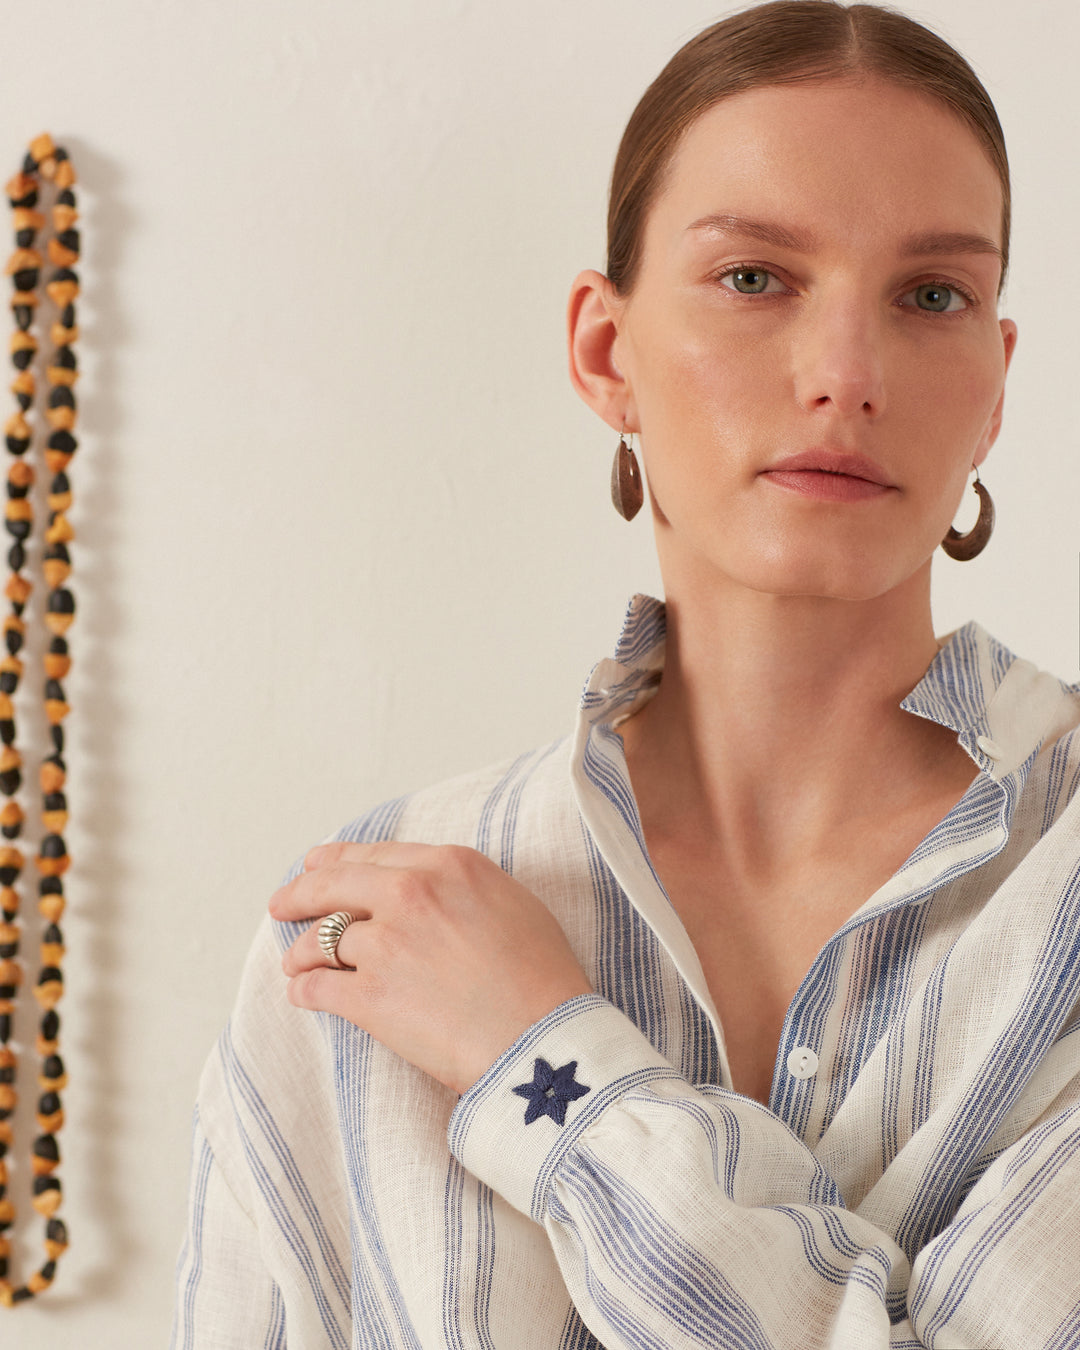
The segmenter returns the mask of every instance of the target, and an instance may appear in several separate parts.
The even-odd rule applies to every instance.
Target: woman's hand
[[[484,855],[464,846],[438,846],[391,842],[364,844],[338,842],[316,847],[305,856],[305,872],[274,893],[268,909],[275,919],[286,921],[318,920],[336,911],[347,911],[358,920],[347,927],[337,947],[338,960],[354,970],[332,968],[318,944],[316,922],[296,941],[283,958],[290,1001],[298,1007],[335,1013],[353,1022],[395,1052],[458,1093],[464,1093],[525,1030],[565,1000],[593,990],[559,925],[543,902]]]

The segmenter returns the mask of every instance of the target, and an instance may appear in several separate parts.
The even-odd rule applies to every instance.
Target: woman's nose
[[[883,337],[875,315],[867,312],[867,306],[850,300],[810,307],[795,337],[794,367],[796,397],[801,406],[811,411],[832,406],[836,413],[849,418],[861,413],[874,418],[885,410]]]

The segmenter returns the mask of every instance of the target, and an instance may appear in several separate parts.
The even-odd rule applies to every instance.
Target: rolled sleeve
[[[624,1093],[651,1081],[679,1078],[678,1073],[619,1009],[597,994],[583,994],[565,1002],[527,1030],[458,1101],[448,1124],[448,1146],[462,1164],[534,1221],[543,1222],[547,1194],[559,1164],[581,1135]],[[532,1103],[541,1093],[526,1096],[515,1089],[530,1089],[537,1077],[539,1063],[563,1074],[549,1094],[554,1108],[536,1116]],[[587,1089],[569,1100],[559,1085],[563,1083]],[[558,1112],[558,1101],[563,1100],[564,1113]],[[565,1114],[561,1124],[555,1115]]]
[[[625,1015],[595,994],[569,1000],[524,1033],[459,1100],[448,1125],[449,1148],[466,1168],[545,1229],[574,1305],[590,1330],[612,1350],[793,1345],[841,1350],[904,1350],[923,1345],[1065,1346],[1080,1328],[1080,1270],[1060,1220],[1074,1231],[1075,1169],[1080,1150],[1076,1105],[1063,1104],[997,1160],[949,1225],[918,1256],[913,1268],[894,1236],[846,1205],[832,1177],[802,1140],[761,1104],[723,1088],[694,1086],[674,1070]]]

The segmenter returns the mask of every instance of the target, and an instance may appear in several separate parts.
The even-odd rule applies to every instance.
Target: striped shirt
[[[289,1005],[279,958],[301,929],[264,921],[248,961],[236,1007],[205,1069],[196,1106],[189,1228],[178,1265],[175,1350],[368,1350],[570,1350],[974,1348],[1056,1350],[1080,1347],[1080,692],[1017,658],[974,622],[953,633],[901,707],[951,728],[980,771],[964,795],[899,868],[823,946],[787,1009],[767,1107],[733,1091],[721,1028],[696,953],[649,861],[616,726],[654,692],[664,660],[664,607],[636,596],[613,659],[601,661],[588,681],[573,738],[377,807],[331,837],[463,843],[482,850],[543,899],[559,920],[595,991],[566,1001],[526,1031],[460,1098],[345,1020]]]

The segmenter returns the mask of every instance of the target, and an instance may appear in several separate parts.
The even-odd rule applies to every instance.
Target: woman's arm
[[[246,962],[234,1010],[202,1072],[195,1115],[188,1227],[178,1266],[172,1350],[284,1350],[285,1345],[347,1350],[351,1334],[348,1206],[339,1153],[333,1101],[334,1075],[318,1019],[299,1017],[285,999],[280,972],[280,950],[269,920],[263,922]]]
[[[859,1350],[925,1346],[1003,1350],[1072,1345],[1080,1331],[1080,1269],[1075,1238],[1080,1212],[1080,1074],[1034,1128],[995,1159],[945,1229],[919,1251],[912,1266],[896,1241],[864,1214],[847,1209],[830,1176],[808,1148],[770,1111],[746,1097],[720,1089],[696,1090],[664,1061],[622,1013],[594,994],[569,1001],[519,1039],[459,1101],[447,1131],[451,1150],[467,1168],[546,1229],[572,1300],[586,1324],[609,1350],[787,1347]],[[563,1125],[546,1112],[526,1123],[527,1102],[515,1090],[534,1081],[539,1060],[556,1069],[573,1064],[572,1080],[589,1091],[566,1102]],[[872,1211],[881,1198],[871,1195],[861,1208]]]
[[[942,1022],[932,1090],[908,1139],[896,1139],[871,1192],[846,1199],[834,1177],[852,1173],[850,1156],[831,1157],[828,1134],[815,1152],[778,1117],[747,1097],[684,1079],[620,1011],[595,993],[568,992],[530,1020],[524,1012],[580,969],[533,908],[542,904],[481,855],[410,845],[336,845],[315,855],[315,868],[275,896],[272,912],[298,923],[337,908],[370,916],[346,929],[340,949],[355,972],[329,970],[308,928],[285,956],[293,1002],[338,1012],[463,1095],[449,1120],[448,1143],[464,1167],[545,1228],[571,1297],[584,1321],[609,1350],[685,1347],[824,1346],[862,1350],[899,1346],[1042,1347],[1080,1330],[1080,1265],[1073,1254],[1080,1160],[1080,861],[1071,820],[1061,819],[997,890],[888,1031],[891,1054],[918,1043],[921,1018]],[[845,1100],[847,1152],[876,1148],[876,1089],[860,1085]],[[495,1056],[483,1057],[521,1016],[525,1028]],[[852,1145],[851,1111],[868,1117]]]
[[[237,1350],[241,1347],[285,1350],[285,1307],[279,1288],[269,1274],[261,1255],[255,1222],[239,1203],[215,1158],[196,1111],[194,1118],[187,1232],[176,1270],[176,1297],[170,1350]]]

